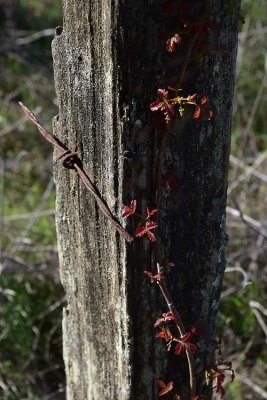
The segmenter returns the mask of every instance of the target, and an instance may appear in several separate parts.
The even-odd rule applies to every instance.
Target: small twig
[[[31,212],[28,213],[15,214],[11,215],[5,216],[3,218],[4,223],[9,222],[21,220],[27,220],[33,216],[33,213]],[[38,213],[34,213],[34,218],[41,218],[45,216],[54,216],[55,212],[55,210],[53,209],[46,209],[48,210],[38,211]]]
[[[259,310],[260,311],[267,317],[267,310],[263,305],[256,301],[252,300],[249,303],[250,306]]]
[[[237,265],[233,267],[228,267],[225,269],[225,273],[234,272],[239,272],[243,275],[243,279],[242,286],[244,288],[250,284],[252,282],[249,282],[248,278],[248,274],[246,272],[240,265]]]
[[[19,119],[12,124],[7,126],[4,128],[0,130],[0,137],[4,136],[4,135],[8,134],[13,131],[17,128],[21,126],[25,121],[26,120],[25,117],[23,117]],[[41,107],[37,107],[34,112],[37,114],[41,111]]]
[[[98,190],[92,182],[89,177],[84,170],[81,159],[78,157],[77,153],[72,151],[66,146],[57,138],[50,134],[40,123],[32,112],[21,102],[18,102],[27,117],[36,125],[39,131],[44,138],[52,144],[58,149],[60,154],[58,159],[61,159],[62,165],[66,168],[71,169],[75,169],[86,187],[94,197],[100,209],[107,219],[111,221],[111,222],[114,227],[125,240],[129,242],[133,242],[134,238],[125,230],[113,215],[105,202],[102,198]]]
[[[267,175],[261,172],[256,169],[259,165],[261,163],[266,160],[267,156],[267,152],[266,150],[263,154],[262,153],[253,164],[252,166],[248,166],[247,164],[236,157],[232,155],[230,155],[230,163],[239,167],[245,170],[243,174],[239,176],[237,182],[234,182],[229,189],[229,192],[233,191],[240,183],[246,179],[251,175],[252,175],[261,180],[265,183],[267,183]]]
[[[175,319],[176,325],[180,335],[183,336],[186,334],[186,331],[183,324],[182,320],[178,311],[174,305],[170,294],[164,282],[164,280],[160,279],[162,280],[157,280],[157,283],[160,289],[165,300],[170,311],[173,315]],[[190,385],[190,399],[194,399],[194,398],[196,394],[196,381],[194,367],[194,358],[191,352],[186,349],[186,354],[188,362],[189,375]],[[158,262],[157,264],[157,273],[160,274],[163,270],[160,264]]]
[[[31,320],[30,319],[30,324],[32,324],[34,320],[39,320],[43,318],[54,311],[58,308],[62,306],[66,300],[66,296],[64,295],[59,299],[48,307],[48,308],[44,310],[36,316]]]
[[[249,304],[255,317],[266,337],[267,339],[267,326],[260,313],[253,303],[254,302],[250,301]]]
[[[235,217],[239,217],[243,222],[246,225],[250,228],[259,233],[266,239],[267,237],[267,233],[266,229],[261,223],[254,219],[244,214],[243,213],[240,209],[235,209],[231,207],[228,206],[226,209],[227,213]],[[236,205],[237,207],[239,206],[237,205]]]
[[[235,373],[235,375],[237,379],[238,380],[250,387],[254,392],[262,398],[265,399],[267,399],[267,392],[265,391],[259,386],[253,382],[248,378],[241,375],[237,373]]]
[[[25,45],[37,40],[43,37],[52,36],[54,35],[55,29],[53,28],[49,28],[31,34],[28,36],[21,38],[16,39],[16,44],[19,45]]]

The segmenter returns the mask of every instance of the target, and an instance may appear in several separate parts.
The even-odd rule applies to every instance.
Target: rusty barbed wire
[[[126,241],[130,243],[134,241],[134,238],[125,230],[112,213],[106,203],[102,198],[97,188],[93,183],[83,168],[83,164],[76,151],[72,151],[57,138],[48,132],[41,124],[33,113],[21,102],[18,103],[29,120],[35,124],[43,137],[57,148],[60,154],[57,160],[60,160],[63,166],[68,169],[75,169],[86,188],[92,194],[104,216],[111,222],[113,226],[118,232]]]

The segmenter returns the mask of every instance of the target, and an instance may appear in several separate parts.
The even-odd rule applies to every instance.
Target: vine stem
[[[164,282],[165,281],[161,279],[156,281],[166,302],[170,312],[171,312],[175,319],[177,329],[178,329],[180,336],[184,336],[186,333],[181,317],[178,311],[174,305],[173,301],[169,292]],[[186,349],[186,353],[188,364],[189,373],[190,387],[190,399],[194,399],[196,392],[196,381],[194,363],[194,358],[191,352]],[[157,273],[159,274],[164,271],[162,267],[161,267],[160,263],[157,263]]]
[[[155,177],[155,203],[157,208],[161,207],[160,206],[160,193],[162,181],[162,171],[167,142],[168,135],[169,131],[162,135],[160,143],[156,168]],[[173,315],[175,319],[177,329],[178,329],[180,336],[184,336],[186,332],[180,315],[174,304],[170,294],[164,282],[161,278],[157,283],[160,289],[164,299],[170,311]],[[192,353],[186,349],[186,354],[188,366],[190,387],[190,399],[193,400],[196,395],[196,386],[195,367],[194,358]],[[190,62],[191,57],[193,49],[199,35],[199,32],[193,36],[188,47],[185,59],[181,68],[181,71],[178,83],[178,88],[180,88],[182,82],[187,68]],[[159,241],[157,240],[155,248],[156,258],[159,261],[160,259],[160,250]],[[161,264],[157,261],[157,273],[160,274],[163,270]]]
[[[159,193],[160,193],[162,177],[161,176],[164,158],[166,148],[168,133],[170,132],[167,132],[163,134],[161,139],[160,144],[158,155],[158,159],[156,168],[155,181],[156,185],[155,186],[155,202],[157,206],[157,208],[159,208],[160,202],[160,197]],[[181,85],[184,78],[185,73],[189,63],[190,63],[192,52],[195,44],[200,33],[199,32],[195,34],[190,42],[186,56],[182,66],[179,80],[177,83],[178,89],[179,89]]]

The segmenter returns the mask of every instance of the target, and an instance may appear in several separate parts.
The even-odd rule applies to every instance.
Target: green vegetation
[[[59,282],[56,246],[56,237],[53,214],[55,197],[52,175],[52,149],[38,134],[35,129],[23,116],[17,104],[17,100],[22,100],[32,109],[42,113],[42,121],[46,126],[51,127],[51,119],[57,112],[54,89],[51,50],[51,35],[25,44],[19,44],[18,40],[48,28],[53,29],[61,23],[61,1],[47,0],[40,2],[32,0],[3,1],[0,6],[0,25],[2,41],[0,47],[0,65],[1,75],[0,98],[0,164],[1,218],[0,222],[2,234],[1,241],[0,315],[0,399],[14,400],[64,399],[64,370],[62,357],[61,314],[64,293]]]
[[[224,345],[224,355],[233,362],[237,377],[235,382],[227,387],[226,400],[255,400],[264,398],[257,391],[258,387],[267,394],[266,376],[267,370],[265,361],[267,356],[266,344],[267,290],[267,256],[266,247],[267,231],[265,222],[266,218],[267,206],[266,200],[267,196],[267,138],[266,134],[267,126],[266,110],[267,104],[266,90],[267,76],[266,64],[267,46],[266,42],[267,32],[266,18],[267,12],[267,3],[263,0],[254,2],[250,0],[243,0],[242,5],[242,13],[245,17],[244,24],[240,27],[239,48],[237,60],[237,83],[234,113],[231,166],[229,180],[228,207],[228,261],[225,277],[218,324],[218,333],[222,336]]]
[[[37,394],[42,395],[46,392],[58,391],[59,382],[64,382],[64,375],[62,370],[61,349],[61,323],[58,309],[53,310],[53,304],[63,304],[58,301],[58,286],[46,279],[37,279],[34,275],[26,277],[23,273],[16,275],[15,280],[13,274],[4,274],[1,280],[1,304],[0,308],[2,317],[0,324],[1,336],[1,357],[4,361],[0,363],[1,375],[5,377],[5,382],[8,390],[4,391],[2,399],[38,399]],[[60,398],[59,392],[56,398]]]

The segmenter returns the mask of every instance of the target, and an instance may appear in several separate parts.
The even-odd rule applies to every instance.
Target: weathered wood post
[[[63,0],[63,30],[58,29],[53,43],[53,53],[56,89],[59,102],[59,113],[54,122],[54,133],[69,147],[76,148],[86,169],[113,213],[120,219],[122,205],[136,198],[141,209],[151,204],[153,180],[160,136],[155,129],[149,105],[156,97],[157,89],[167,84],[170,74],[178,74],[185,57],[184,52],[178,52],[176,58],[167,61],[161,35],[171,17],[162,12],[163,0]],[[186,371],[185,362],[167,356],[163,343],[154,338],[153,323],[160,314],[162,302],[157,286],[150,285],[143,271],[154,268],[150,244],[145,238],[128,245],[117,233],[99,210],[94,199],[85,189],[74,171],[55,166],[55,175],[57,194],[56,215],[61,277],[67,299],[63,320],[63,338],[68,400],[96,400],[157,399],[156,378],[173,379]],[[226,189],[237,36],[237,2],[207,1],[203,2],[216,28],[209,31],[214,47],[210,53],[190,63],[184,76],[183,86],[188,94],[196,92],[208,97],[215,116],[211,121],[194,121],[186,119],[175,123],[168,138],[164,169],[171,165],[177,166],[178,185],[170,191],[162,189],[159,234],[164,254],[177,264],[171,272],[169,283],[177,306],[186,310],[188,323],[205,325],[207,336],[202,339],[196,366],[201,381],[204,369],[212,354],[210,344],[213,338],[224,266]],[[218,50],[221,43],[226,47],[227,57]],[[134,233],[134,224],[130,221],[126,227]]]

